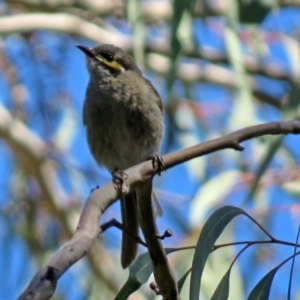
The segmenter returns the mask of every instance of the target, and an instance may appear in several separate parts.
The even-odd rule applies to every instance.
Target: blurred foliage
[[[69,1],[9,0],[1,2],[0,11],[0,138],[0,183],[2,192],[0,198],[0,263],[1,299],[15,299],[35,273],[72,234],[76,227],[82,206],[91,188],[109,181],[111,175],[98,167],[89,153],[81,120],[81,109],[88,77],[83,56],[73,45],[79,44],[114,43],[132,53],[142,68],[145,76],[153,82],[164,100],[166,129],[162,152],[166,153],[214,138],[246,126],[269,121],[299,119],[300,79],[299,32],[300,1],[245,0],[185,1],[151,0]],[[156,193],[164,209],[164,216],[157,220],[161,232],[170,227],[175,235],[164,242],[167,247],[193,246],[209,236],[211,243],[199,243],[195,250],[184,250],[168,255],[180,284],[182,299],[193,299],[199,292],[201,299],[223,299],[220,290],[229,289],[228,299],[254,299],[263,286],[272,288],[264,291],[265,299],[285,299],[292,281],[291,298],[296,299],[299,294],[299,265],[296,261],[291,275],[291,258],[294,248],[280,243],[252,245],[243,250],[241,245],[225,247],[210,254],[211,244],[261,240],[263,234],[247,218],[239,217],[221,224],[216,221],[230,210],[237,214],[249,214],[274,237],[294,243],[299,223],[299,144],[297,136],[279,137],[266,136],[244,143],[245,150],[241,153],[226,150],[202,157],[171,169],[156,180]],[[143,286],[129,299],[154,299],[154,293],[146,282],[151,271],[145,255],[138,259],[125,284],[127,273],[116,262],[119,258],[120,233],[111,229],[100,237],[100,241],[85,258],[70,268],[60,280],[54,299],[108,299],[115,297],[120,289],[127,297],[131,292],[123,289]],[[106,212],[101,222],[119,216],[118,204]],[[39,159],[35,160],[27,154],[35,150]],[[11,133],[8,129],[17,124],[18,131]],[[202,262],[202,270],[198,269],[199,258]],[[214,224],[221,226],[216,234]],[[208,246],[200,252],[197,248]],[[188,271],[193,265],[192,276]]]

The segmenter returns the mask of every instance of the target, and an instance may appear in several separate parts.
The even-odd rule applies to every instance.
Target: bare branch
[[[277,122],[273,122],[257,125],[251,126],[237,131],[219,138],[217,138],[189,148],[163,156],[164,161],[167,169],[181,163],[192,159],[198,157],[221,150],[226,149],[232,149],[240,151],[244,148],[239,144],[246,140],[265,135],[295,134],[300,134],[300,121],[279,121]]]
[[[114,187],[113,183],[110,182],[101,188],[94,190],[86,201],[75,233],[71,240],[58,250],[42,270],[38,272],[19,299],[49,299],[54,292],[57,281],[64,272],[73,264],[87,253],[92,247],[99,233],[98,224],[103,212],[119,197],[118,192]],[[252,126],[213,140],[182,150],[163,156],[166,168],[170,168],[176,165],[187,161],[193,158],[208,154],[220,150],[228,148],[229,149],[242,150],[240,142],[264,135],[293,134],[300,134],[300,121],[290,121],[288,122],[275,122]],[[148,161],[126,170],[127,177],[126,182],[126,187],[123,191],[125,195],[142,186],[144,187],[146,181],[161,170],[154,170],[152,161]],[[153,266],[155,277],[160,291],[165,295],[167,294],[164,279],[167,278],[174,280],[172,273],[167,274],[165,273],[169,268],[166,261],[164,267],[160,264]],[[142,224],[144,235],[147,230],[151,233],[152,229],[148,228],[146,222]],[[148,238],[147,243],[149,249],[152,242]],[[155,243],[159,240],[155,234]],[[159,255],[156,251],[155,258]],[[159,270],[156,266],[160,266]]]
[[[0,34],[12,34],[25,32],[29,32],[37,30],[49,30],[81,37],[85,38],[97,44],[106,43],[117,45],[127,51],[132,51],[133,44],[132,38],[119,32],[110,31],[79,17],[66,13],[32,13],[28,14],[23,14],[0,17]],[[291,82],[299,79],[292,74],[287,73],[285,68],[275,67],[270,64],[262,66],[260,58],[249,57],[245,56],[243,61],[248,72],[267,76],[273,78],[287,80]],[[149,55],[149,66],[160,73],[165,73],[168,71],[166,62],[170,53],[169,46],[166,39],[146,44],[146,51],[152,53],[152,56]],[[230,81],[233,76],[231,71],[225,68],[218,66],[213,65],[205,67],[201,72],[203,81],[211,82],[221,84],[224,79],[225,85],[236,87],[234,80]],[[224,53],[219,53],[215,56],[213,49],[201,49],[196,52],[189,49],[183,49],[183,55],[190,57],[201,58],[215,63],[224,62],[228,63],[228,59]],[[189,73],[184,72],[183,80],[188,81],[192,80],[191,78],[196,76],[189,76]],[[158,59],[162,62],[158,64],[152,64],[152,61],[158,61]],[[224,73],[229,75],[227,80],[226,77],[222,80]],[[194,65],[194,69],[202,68]],[[215,70],[216,68],[219,74],[215,74]],[[281,35],[282,40],[285,35]],[[192,69],[192,75],[195,73]],[[179,75],[183,72],[179,71]]]
[[[5,1],[8,5],[22,7],[23,10],[35,12],[42,11],[46,12],[50,11],[55,12],[61,12],[62,9],[78,8],[93,12],[99,17],[105,17],[113,14],[117,10],[125,10],[124,5],[124,1],[120,0],[101,0],[103,1],[85,0],[78,1],[74,0],[50,0],[46,1],[34,0],[7,0]],[[172,6],[170,2],[166,0],[164,1],[159,1],[154,0],[141,3],[141,11],[142,15],[146,20],[148,22],[170,19],[172,18]]]
[[[151,182],[144,185],[141,189],[137,190],[138,195],[139,219],[139,223],[146,241],[150,258],[151,258],[153,270],[154,277],[158,287],[159,292],[163,297],[164,300],[179,300],[180,296],[178,290],[175,275],[170,265],[163,247],[161,239],[158,238],[158,229],[156,224],[156,220],[152,206],[151,192],[152,190],[152,182]]]
[[[108,15],[112,14],[115,9],[123,6],[123,0],[104,0],[100,1],[88,0],[49,0],[45,1],[35,0],[6,0],[4,2],[12,6],[17,5],[18,7],[22,6],[24,9],[34,11],[60,11],[61,9],[74,8],[79,8],[92,11],[96,13],[100,17],[104,17]],[[172,2],[167,0],[162,1],[152,0],[141,3],[142,15],[147,21],[171,20],[173,16],[173,11]],[[300,0],[282,0],[280,5],[285,6],[300,6]],[[219,9],[217,13],[222,13]]]
[[[200,82],[205,82],[217,84],[225,87],[233,89],[237,87],[236,77],[233,72],[233,71],[227,68],[223,68],[222,66],[211,63],[212,64],[199,64],[192,61],[190,62],[183,62],[179,64],[176,74],[176,78],[177,78],[183,82],[189,83]],[[153,53],[149,53],[146,59],[146,63],[148,68],[163,77],[166,77],[170,68],[171,64],[170,59],[166,56],[159,54]],[[278,99],[278,97],[274,97],[260,90],[253,76],[249,75],[247,77],[247,81],[253,92],[254,96],[258,98],[262,102],[267,103],[279,109],[283,107],[285,103],[283,99]]]
[[[50,30],[54,31],[82,37],[90,40],[96,43],[102,43],[119,44],[125,49],[130,49],[132,44],[131,39],[127,36],[106,30],[92,23],[78,17],[65,13],[50,14],[44,13],[34,13],[30,14],[24,14],[0,17],[0,34],[12,34],[25,32],[29,32],[37,30]]]
[[[47,154],[47,145],[35,134],[20,121],[12,117],[10,113],[2,106],[0,104],[0,138],[4,140],[11,148],[18,162],[25,171],[37,181],[40,187],[43,199],[45,199],[49,205],[52,215],[60,221],[65,231],[66,236],[70,238],[74,232],[73,227],[68,219],[60,197],[64,192],[62,187],[58,179],[57,173],[52,160],[48,159]],[[94,273],[99,279],[103,281],[114,291],[116,288],[112,283],[110,279],[105,275],[96,261],[98,260],[96,256],[91,253],[88,253],[87,257]]]
[[[117,8],[122,5],[122,1],[118,0],[107,0],[101,1],[87,0],[83,1],[69,0],[49,0],[45,1],[35,0],[6,0],[5,2],[11,6],[17,6],[18,8],[22,7],[25,11],[61,11],[62,9],[75,8],[87,9],[97,13],[98,16],[104,17],[109,15]]]
[[[49,14],[45,13],[33,13],[31,14],[25,14],[0,17],[0,34],[10,34],[18,32],[25,32],[37,30],[50,30],[82,37],[99,44],[104,43],[115,44],[128,51],[132,51],[132,39],[127,36],[120,33],[110,31],[83,19],[66,13]],[[198,81],[219,84],[231,88],[236,88],[236,82],[232,70],[213,64],[200,65],[193,62],[188,63],[186,62],[180,64],[177,72],[176,77],[185,82],[193,82]],[[145,46],[156,53],[147,54],[147,66],[155,72],[163,76],[166,76],[170,66],[170,60],[168,57],[170,50],[168,45],[165,41],[161,43],[154,43]],[[272,78],[278,78],[292,81],[298,78],[293,78],[292,74],[288,74],[283,70],[276,69],[275,73],[273,66],[262,66],[254,59],[245,57],[245,68],[250,72],[263,74]],[[283,101],[270,95],[264,91],[260,91],[259,87],[256,85],[253,77],[249,75],[248,80],[255,97],[261,101],[266,102],[278,108],[283,107]],[[226,56],[218,57],[211,56],[211,51],[200,51],[196,56],[215,62],[219,62],[220,59],[226,61]],[[196,55],[187,49],[183,53],[188,56],[195,56]],[[157,53],[165,53],[163,55]]]

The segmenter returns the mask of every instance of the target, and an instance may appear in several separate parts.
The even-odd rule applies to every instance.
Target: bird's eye
[[[102,53],[98,55],[98,58],[102,65],[104,65],[111,69],[111,70],[124,71],[124,67],[114,58],[114,55],[105,53]]]
[[[102,55],[107,61],[112,62],[114,59],[113,55],[105,53],[106,54],[102,54]]]

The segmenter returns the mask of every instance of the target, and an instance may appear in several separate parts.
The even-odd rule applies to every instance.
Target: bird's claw
[[[113,179],[112,179],[115,189],[121,190],[125,181],[128,177],[127,173],[121,170],[117,170],[117,168],[112,174]]]
[[[158,172],[156,173],[160,176],[162,171],[164,171],[166,167],[165,164],[164,160],[163,160],[162,156],[158,155],[154,155],[150,157],[150,158],[152,162],[153,169],[157,169]]]

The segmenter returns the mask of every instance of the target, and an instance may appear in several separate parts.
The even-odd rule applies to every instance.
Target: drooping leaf
[[[261,1],[244,1],[240,0],[238,1],[240,22],[243,23],[257,24],[261,23],[266,16],[269,12],[271,8],[271,6],[266,4]]]
[[[211,298],[211,300],[227,300],[229,295],[229,283],[230,277],[231,267],[230,267],[223,277],[213,295]]]
[[[225,206],[215,211],[209,218],[205,224],[197,242],[195,254],[193,259],[191,276],[190,291],[190,300],[197,300],[199,299],[201,279],[205,265],[207,259],[216,241],[229,222],[235,217],[241,214],[248,216],[246,212],[239,208],[231,206]]]
[[[297,247],[295,244],[294,250],[294,254],[292,258],[292,263],[290,272],[289,285],[288,290],[288,294],[287,299],[290,300],[291,298],[291,291],[292,285],[293,273],[295,265],[295,261],[297,249]],[[298,244],[300,233],[300,228],[298,225],[298,230],[296,240],[296,244]]]
[[[129,268],[129,276],[127,280],[119,292],[115,299],[116,300],[124,300],[128,298],[131,294],[138,290],[144,283],[146,283],[153,271],[150,256],[147,252],[140,255],[136,260]],[[184,249],[178,248],[166,248],[165,250],[166,254],[170,254],[170,253],[183,250]]]
[[[270,291],[273,280],[274,277],[277,271],[280,267],[281,265],[273,269],[264,276],[254,288],[251,292],[247,300],[268,300],[269,298]]]
[[[190,274],[191,270],[190,268],[180,279],[177,284],[178,285],[178,289],[179,293],[180,293],[186,279],[189,274]]]
[[[267,149],[263,158],[258,168],[254,178],[255,178],[251,185],[245,201],[249,201],[255,194],[258,188],[260,180],[268,168],[273,158],[281,146],[284,138],[284,136],[278,136],[272,143],[266,147]],[[298,108],[300,104],[300,87],[296,84],[291,91],[289,98],[288,105],[284,108],[283,113],[283,120],[290,120],[294,119],[297,115]]]
[[[255,194],[259,186],[259,183],[263,175],[264,175],[268,168],[273,158],[277,152],[280,147],[281,147],[284,136],[280,136],[275,138],[276,139],[270,143],[266,148],[267,148],[265,155],[261,161],[254,177],[254,179],[251,185],[245,201],[248,202]]]
[[[235,170],[227,170],[216,176],[205,183],[201,186],[195,196],[191,208],[190,221],[194,227],[204,222],[204,218],[208,211],[214,208],[220,204],[227,195],[231,192],[233,187],[243,174],[239,171]],[[216,190],[216,185],[218,187]]]
[[[252,290],[247,300],[268,300],[273,280],[274,277],[278,269],[290,260],[295,258],[295,256],[299,255],[300,251],[296,252],[292,255],[279,264],[278,266],[274,268],[263,277]]]

